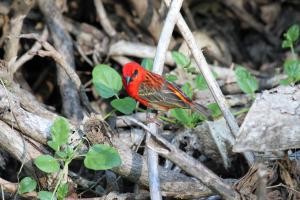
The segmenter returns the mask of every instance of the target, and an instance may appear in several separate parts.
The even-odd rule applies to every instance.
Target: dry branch
[[[35,39],[39,41],[45,50],[40,50],[36,52],[30,52],[31,54],[38,55],[42,57],[46,57],[44,56],[50,57],[55,60],[64,71],[75,86],[77,90],[83,105],[84,105],[88,112],[89,113],[93,112],[94,111],[90,105],[89,102],[88,98],[81,83],[80,79],[72,67],[67,63],[62,55],[58,52],[56,50],[52,45],[45,41],[41,41],[35,34],[24,34],[19,37],[30,39]]]
[[[246,117],[241,127],[240,132],[233,150],[239,152],[249,151],[249,150],[257,152],[276,151],[298,148],[300,147],[300,136],[299,132],[300,128],[299,123],[294,123],[299,121],[300,117],[299,111],[300,103],[300,85],[296,86],[280,86],[271,90],[263,92],[264,93],[258,95]]]
[[[134,0],[130,0],[130,2],[133,6],[139,18],[140,24],[143,28],[147,29],[154,39],[157,43],[159,40],[160,33],[163,27],[156,9],[154,8],[153,1],[146,1]]]
[[[17,183],[13,183],[5,180],[1,178],[0,179],[0,187],[2,187],[5,192],[13,194],[17,192],[18,190],[18,185]],[[26,193],[20,196],[27,198],[37,198],[37,193],[35,192],[28,192],[30,193]],[[1,198],[1,194],[0,196]]]
[[[189,174],[195,177],[212,190],[220,194],[227,199],[239,199],[239,194],[227,184],[219,177],[201,163],[188,155],[174,146],[161,136],[151,130],[147,126],[133,118],[128,118],[133,122],[140,126],[151,134],[155,139],[151,141],[150,147],[157,152],[163,157],[170,160]]]
[[[10,10],[12,17],[10,21],[9,29],[7,39],[5,46],[5,52],[4,59],[8,64],[8,69],[9,73],[11,70],[10,68],[16,59],[19,48],[19,38],[18,36],[20,35],[23,24],[23,21],[26,16],[36,1],[32,0],[26,0],[28,1],[20,0],[14,0]],[[9,80],[13,80],[12,79],[13,74],[11,72],[10,75]]]
[[[70,67],[74,69],[75,65],[73,47],[72,41],[70,36],[66,30],[63,23],[64,19],[59,9],[53,0],[38,0],[39,6],[43,14],[46,19],[52,37],[54,41],[54,44],[60,53],[62,58]],[[77,93],[75,84],[70,80],[66,73],[62,69],[58,67],[58,82],[60,89],[62,99],[63,107],[63,111],[68,118],[80,121],[83,117],[83,112],[80,104],[79,97],[78,93]]]
[[[23,132],[18,132],[11,129],[12,125],[17,128],[17,125],[11,121],[7,121],[9,125],[1,121],[10,115],[11,119],[12,118],[11,114],[8,109],[9,109],[8,98],[2,85],[0,88],[0,96],[2,97],[0,105],[0,109],[3,115],[0,115],[0,140],[5,142],[0,142],[1,148],[5,149],[13,156],[20,161],[23,162],[22,155],[25,158],[24,163],[31,163],[31,160],[41,154],[39,150],[33,147],[26,139],[23,145],[21,134],[24,134],[46,145],[46,138],[49,134],[50,127],[55,118],[55,114],[39,115],[28,111],[33,107],[38,109],[38,105],[34,104],[28,106],[34,101],[26,102],[26,109],[22,109],[20,103],[13,104],[15,114],[18,120]],[[159,167],[162,193],[165,196],[187,198],[196,198],[208,196],[212,194],[211,191],[204,186],[199,182],[182,174]],[[133,182],[137,182],[142,185],[147,186],[149,185],[147,164],[144,158],[125,145],[126,143],[116,135],[113,140],[115,146],[118,150],[122,159],[122,166],[118,168],[114,169],[114,171],[123,177],[127,178]],[[20,102],[20,97],[10,93],[14,102]],[[25,129],[28,124],[32,124],[29,128]],[[26,145],[26,152],[24,152],[24,144]],[[37,126],[31,126],[33,125],[39,125]],[[76,131],[75,134],[79,134]],[[73,126],[70,128],[74,129]]]
[[[32,163],[32,159],[36,158],[37,157],[42,154],[37,149],[21,136],[22,133],[12,129],[13,128],[2,121],[0,121],[0,141],[1,139],[0,147],[10,153],[14,158],[18,160],[22,163],[24,163],[24,165],[33,175],[35,170],[34,169]]]
[[[214,77],[202,52],[198,47],[192,33],[186,23],[184,19],[180,14],[178,17],[177,25],[182,35],[186,41],[190,49],[197,64],[198,69],[201,71],[214,98],[220,108],[227,123],[232,133],[232,137],[237,137],[238,135],[239,128],[237,123],[227,104],[226,100]],[[252,165],[254,162],[254,156],[250,153],[244,153],[246,159],[249,165]],[[165,0],[165,2],[169,5],[170,5],[170,1],[169,0]]]
[[[102,26],[105,32],[111,37],[117,36],[116,35],[117,33],[113,26],[111,24],[108,18],[102,2],[102,0],[94,0],[94,2],[99,19]]]
[[[156,48],[152,46],[151,46],[141,43],[128,42],[128,41],[121,40],[111,45],[109,51],[109,55],[112,56],[132,56],[142,58],[154,58],[155,56]],[[169,51],[166,55],[166,63],[170,65],[174,65],[174,61],[172,60],[172,56],[170,52]]]
[[[54,113],[52,116],[43,114],[43,112],[38,112],[38,114],[34,112],[28,112],[28,110],[32,110],[32,108],[37,111],[42,110],[41,106],[28,101],[30,98],[25,99],[26,93],[19,94],[22,96],[21,98],[17,95],[13,93],[8,91],[1,85],[0,88],[0,108],[1,112],[0,119],[11,125],[13,127],[17,129],[21,129],[22,134],[24,134],[33,139],[41,143],[46,143],[46,139],[49,135],[49,128],[53,121],[55,116]],[[11,112],[15,112],[13,116]],[[27,106],[30,104],[32,106]]]
[[[173,0],[171,4],[161,33],[155,55],[153,66],[153,72],[161,75],[163,71],[164,64],[165,58],[169,44],[171,40],[173,31],[176,23],[178,14],[180,13],[180,9],[182,5],[183,0]],[[160,188],[160,183],[158,175],[159,174],[158,169],[158,154],[149,148],[149,142],[151,142],[151,137],[148,132],[146,141],[148,146],[147,153],[147,157],[149,170],[150,188],[150,193],[151,199],[157,200],[161,199]],[[149,128],[152,132],[157,133],[157,125],[154,123],[150,123]]]
[[[30,49],[15,62],[12,67],[12,73],[14,73],[25,63],[34,57],[35,56],[29,53],[31,52],[35,52],[41,49],[42,48],[42,44],[41,46],[40,42],[36,41],[34,45],[33,45],[31,49]],[[39,39],[41,41],[47,41],[48,36],[49,34],[47,28],[44,28],[44,29]]]

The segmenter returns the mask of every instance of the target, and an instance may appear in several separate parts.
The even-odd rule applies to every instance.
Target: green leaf
[[[121,77],[116,70],[107,65],[101,64],[95,67],[92,72],[92,81],[98,94],[102,97],[105,98],[109,98],[117,94],[121,90],[122,86],[122,81]]]
[[[65,158],[72,158],[74,155],[74,151],[72,147],[68,145],[64,148],[64,150],[62,151],[56,151],[55,154],[56,155],[59,157],[64,159]]]
[[[197,75],[195,79],[195,82],[197,89],[202,90],[204,90],[208,88],[207,84],[203,76],[201,75]]]
[[[42,191],[38,192],[38,198],[41,200],[51,200],[53,194],[52,192],[45,191]],[[55,195],[54,198],[52,200],[56,200],[56,199]]]
[[[187,67],[187,72],[190,73],[195,73],[196,72],[196,68],[194,67],[189,67],[188,69]]]
[[[176,75],[168,74],[169,75],[165,75],[167,76],[165,77],[167,81],[172,82],[174,82],[178,79]]]
[[[49,155],[41,155],[34,160],[34,164],[42,171],[46,172],[47,173],[51,173],[59,171],[60,167],[59,168],[59,164],[56,159]]]
[[[67,156],[66,152],[62,151],[56,151],[55,154],[56,155],[61,158],[63,158],[63,159],[67,157]]]
[[[286,60],[284,64],[284,71],[288,76],[288,78],[294,82],[296,82],[300,80],[300,61],[298,60]]]
[[[193,96],[193,89],[190,83],[186,83],[181,87],[183,88],[181,88],[185,95],[186,94],[191,100]]]
[[[286,86],[292,83],[294,81],[292,79],[286,78],[287,79],[280,80],[280,85],[282,85]]]
[[[175,117],[179,122],[188,127],[192,127],[194,126],[192,122],[193,122],[192,118],[191,117],[190,110],[178,108],[174,108],[176,109],[171,109],[170,112],[171,116]]]
[[[192,123],[192,127],[196,127],[195,126],[199,121],[203,121],[206,120],[206,117],[202,114],[198,112],[192,112],[191,117],[192,121],[191,119]]]
[[[112,101],[111,102],[112,107],[126,115],[133,114],[131,113],[135,110],[136,106],[136,102],[133,98],[129,97],[126,97],[122,99],[115,99]]]
[[[57,142],[51,141],[47,141],[48,146],[50,147],[55,151],[59,151],[60,146],[59,145]]]
[[[258,88],[258,82],[255,77],[252,76],[248,70],[241,66],[238,66],[235,70],[235,74],[237,81],[238,84],[241,89],[244,93],[250,94],[254,94],[254,93]]]
[[[295,24],[296,25],[292,25],[288,30],[286,34],[286,38],[292,42],[294,43],[294,42],[298,40],[299,36],[299,26]]]
[[[183,54],[177,51],[172,51],[172,57],[177,66],[186,67],[188,64],[189,66],[189,59]]]
[[[143,66],[146,70],[151,71],[152,71],[153,67],[153,59],[151,58],[144,58],[142,61],[141,66]]]
[[[217,103],[210,103],[212,104],[208,104],[207,107],[212,111],[212,115],[214,118],[218,117],[222,115],[222,113]]]
[[[289,48],[293,45],[292,41],[288,40],[283,40],[282,44],[282,48]]]
[[[69,134],[70,130],[68,121],[64,118],[60,117],[56,119],[51,127],[51,131],[52,141],[50,141],[49,140],[48,145],[56,151],[58,151],[60,146],[66,144],[68,141]]]
[[[36,189],[37,183],[35,180],[30,177],[26,177],[24,178],[20,181],[19,188],[19,193],[21,194],[34,191]]]
[[[64,151],[69,159],[71,157],[74,155],[74,151],[72,147],[71,146],[67,146]]]
[[[101,144],[96,144],[91,147],[88,152],[84,160],[84,164],[88,169],[99,170],[105,170],[113,168],[121,165],[121,159],[116,149],[107,145]]]
[[[65,184],[62,184],[59,186],[56,194],[57,194],[58,200],[62,200],[67,196],[68,192],[68,183],[63,183]]]

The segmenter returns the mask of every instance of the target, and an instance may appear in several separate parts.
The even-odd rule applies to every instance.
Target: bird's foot
[[[152,113],[147,113],[146,116],[146,121],[149,123],[154,123],[159,126],[161,125],[158,121],[161,115],[160,113],[156,114]]]

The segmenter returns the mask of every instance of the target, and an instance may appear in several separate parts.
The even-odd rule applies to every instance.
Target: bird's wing
[[[144,81],[140,84],[139,89],[139,97],[147,101],[153,108],[161,110],[167,110],[171,108],[189,108],[189,103],[190,105],[191,101],[176,85],[172,84],[165,80],[160,76],[153,73],[147,73]]]

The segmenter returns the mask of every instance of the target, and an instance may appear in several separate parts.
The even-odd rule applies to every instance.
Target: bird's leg
[[[158,112],[159,113],[155,113],[151,112],[151,109],[147,108],[146,113],[146,119],[148,123],[156,123],[154,124],[160,125],[158,122],[159,116],[160,118],[160,113]],[[152,114],[154,115],[151,115]]]
[[[159,126],[162,126],[162,123],[159,123],[160,120],[162,122],[163,120],[161,118],[164,113],[160,111],[157,111],[157,113],[149,113],[147,108],[147,115],[146,113],[147,122],[150,123],[154,123]],[[152,114],[154,115],[149,115]]]

